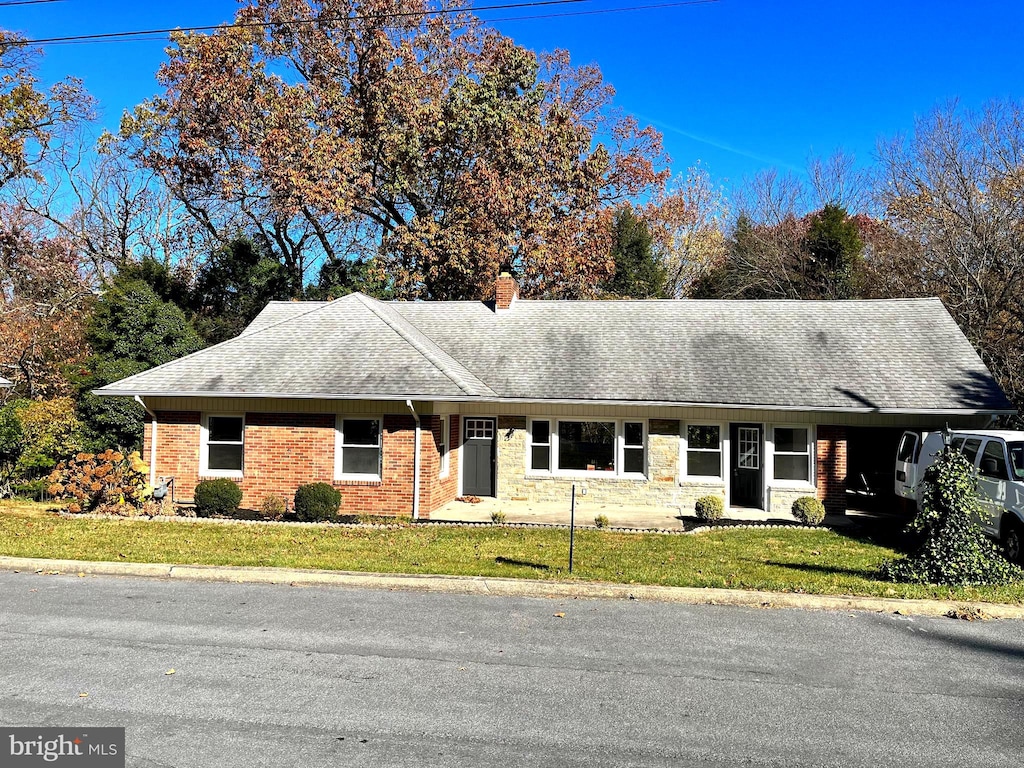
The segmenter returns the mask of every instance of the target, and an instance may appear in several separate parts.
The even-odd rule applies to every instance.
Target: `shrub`
[[[810,496],[804,496],[794,500],[791,510],[794,517],[798,520],[805,524],[813,526],[819,525],[823,522],[825,515],[825,509],[821,501],[814,497]]]
[[[501,510],[496,510],[491,512],[490,517],[492,523],[499,524],[504,524],[506,521],[506,513]]]
[[[919,510],[909,527],[921,535],[923,541],[909,556],[883,563],[880,568],[881,578],[903,582],[959,586],[1007,584],[1024,578],[1024,570],[1004,559],[998,549],[983,533],[975,521],[982,515],[977,495],[977,478],[973,467],[960,452],[946,451],[926,472],[923,480],[924,489]]]
[[[25,399],[14,400],[0,407],[0,486],[12,481],[15,486],[44,480],[56,467],[61,458],[74,454],[81,449],[81,426],[75,414],[75,403],[70,397],[59,397],[48,401],[36,401]],[[16,489],[15,493],[25,493]]]
[[[695,512],[697,517],[702,520],[711,522],[719,520],[723,517],[724,511],[724,501],[721,497],[712,495],[706,495],[698,499],[695,504]]]
[[[15,497],[37,500],[42,500],[50,485],[48,477],[16,484],[12,488],[12,492]]]
[[[594,523],[597,528],[606,528],[609,524],[609,520],[607,516],[603,514],[598,514],[594,519]]]
[[[274,519],[278,519],[286,512],[286,504],[283,498],[268,493],[263,499],[260,505],[260,512],[267,517]]]
[[[336,516],[341,504],[341,493],[330,484],[321,482],[303,485],[297,489],[294,500],[296,516],[299,520],[308,521],[327,520]]]
[[[196,487],[194,493],[197,514],[204,516],[229,514],[237,511],[242,499],[242,492],[238,484],[228,478],[220,478],[216,479],[203,480]]]
[[[136,451],[127,455],[109,449],[99,454],[80,453],[70,460],[61,463],[48,475],[49,485],[46,490],[53,498],[71,500],[67,510],[73,512],[91,512],[99,507],[126,506],[141,508],[152,493],[147,481],[149,468]]]

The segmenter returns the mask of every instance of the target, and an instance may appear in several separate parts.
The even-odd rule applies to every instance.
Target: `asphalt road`
[[[1019,766],[1024,756],[1024,621],[971,622],[886,615],[661,604],[647,602],[517,598],[30,574],[0,573],[0,725],[126,726],[129,766],[844,766]]]

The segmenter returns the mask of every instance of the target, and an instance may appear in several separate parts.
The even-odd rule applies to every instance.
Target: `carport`
[[[894,464],[897,447],[904,428],[900,427],[847,427],[847,509],[858,511],[895,511],[894,478]]]

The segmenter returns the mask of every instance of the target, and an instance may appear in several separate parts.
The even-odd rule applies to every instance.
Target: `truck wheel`
[[[1004,521],[1002,533],[1002,542],[1007,558],[1013,562],[1020,563],[1024,554],[1024,530],[1022,530],[1022,525],[1013,518]]]

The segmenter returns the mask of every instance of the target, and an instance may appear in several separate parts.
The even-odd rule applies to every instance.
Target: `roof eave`
[[[623,406],[716,408],[734,410],[768,410],[792,412],[805,411],[844,413],[866,413],[917,415],[1016,415],[1016,409],[994,408],[924,408],[902,407],[859,407],[757,403],[728,403],[689,401],[602,399],[586,399],[459,396],[418,393],[292,393],[138,390],[112,390],[103,388],[91,391],[98,396],[183,397],[200,397],[220,399],[373,400],[404,402],[406,400],[466,403],[501,403],[518,404]]]

